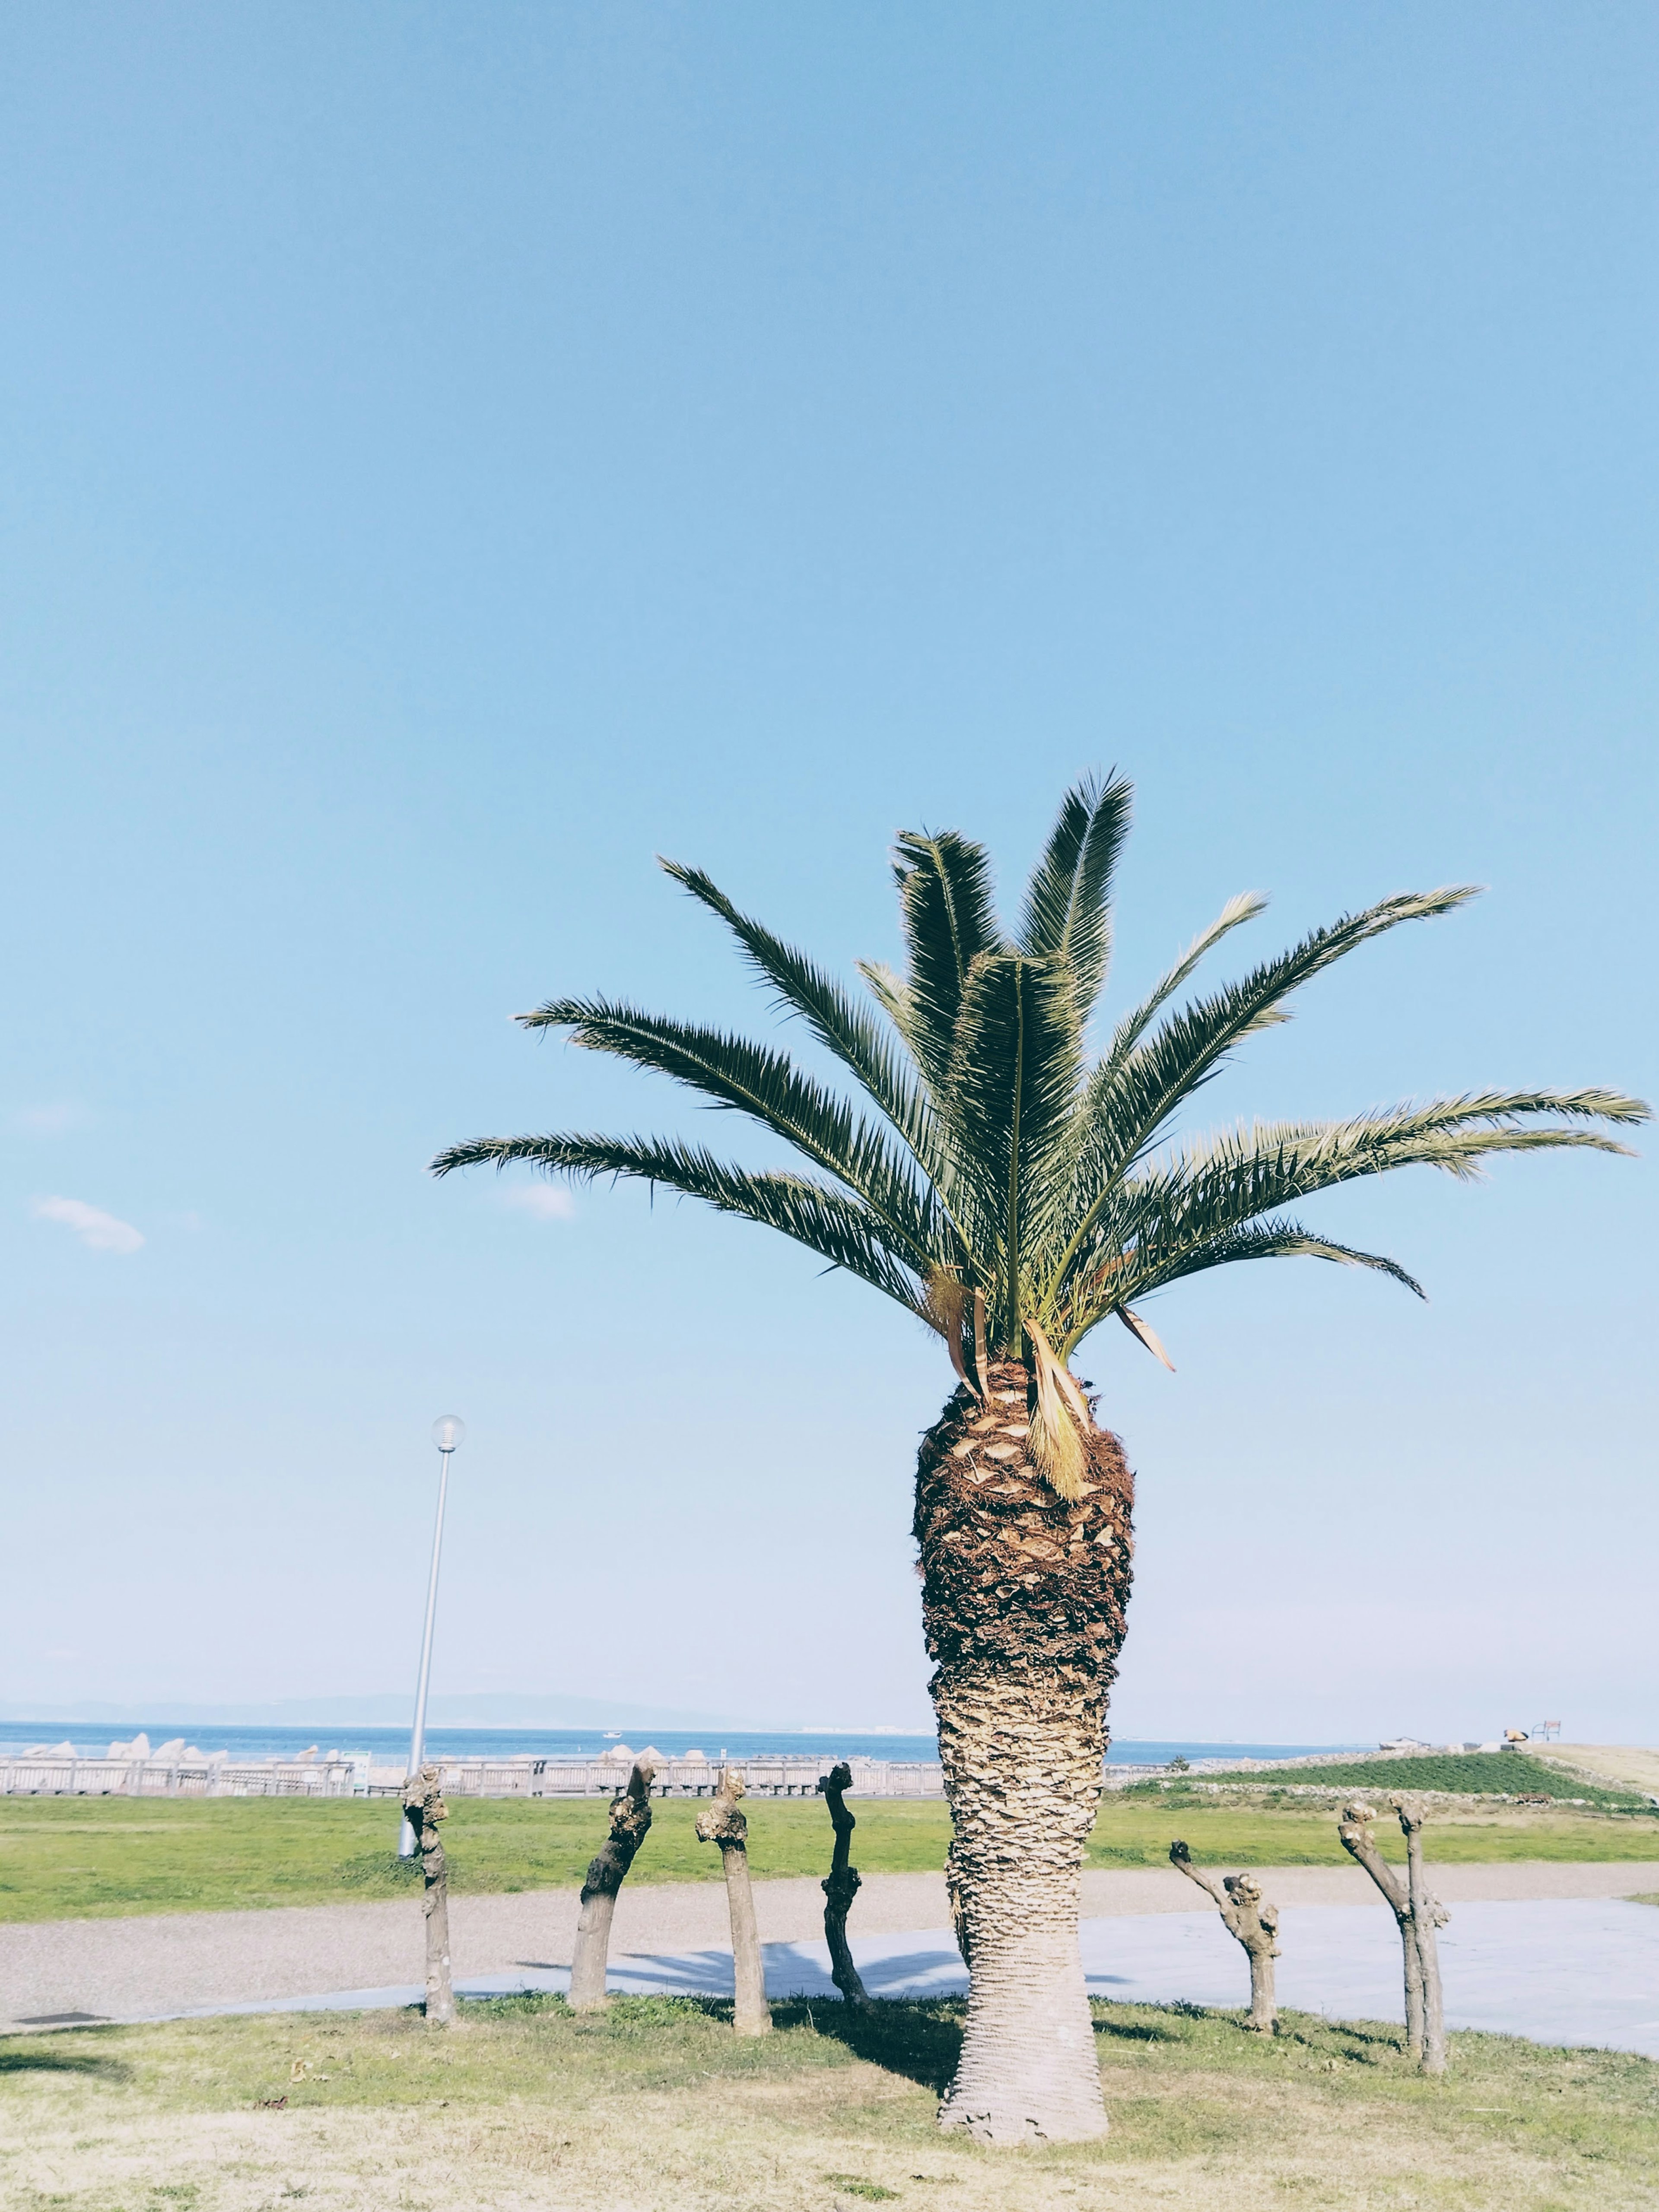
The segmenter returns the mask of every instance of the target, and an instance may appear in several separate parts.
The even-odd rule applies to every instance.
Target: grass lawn
[[[1659,2202],[1659,2064],[1611,2052],[1551,2051],[1498,2036],[1455,2035],[1449,2075],[1433,2084],[1407,2070],[1395,2029],[1288,2015],[1279,2039],[1264,2045],[1218,2011],[1098,2004],[1094,2013],[1113,2131],[1103,2143],[991,2153],[937,2133],[933,2117],[959,2039],[960,2002],[884,2003],[862,2021],[836,2002],[778,2006],[774,2036],[738,2043],[722,2006],[685,2000],[623,1999],[602,2016],[574,2017],[557,1997],[467,2005],[454,2031],[428,2030],[416,2014],[283,2015],[77,2031],[0,2042],[0,2199],[16,2212],[246,2212],[302,2200],[328,2212],[853,2212],[872,2202],[979,2212],[1050,2212],[1058,2206],[1249,2212],[1296,2204],[1340,2212],[1556,2212],[1571,2205],[1621,2212]]]
[[[390,1800],[138,1799],[0,1798],[0,1922],[330,1902],[396,1895],[416,1877],[392,1856],[398,1810]],[[1165,1864],[1170,1838],[1183,1835],[1202,1864],[1346,1864],[1331,1814],[1297,1802],[1220,1802],[1176,1788],[1164,1794],[1125,1793],[1105,1801],[1091,1840],[1089,1863],[1102,1867]],[[455,1890],[498,1892],[578,1885],[607,1827],[606,1806],[594,1800],[456,1800],[446,1832]],[[1659,1819],[1567,1809],[1519,1810],[1471,1806],[1434,1817],[1429,1856],[1444,1862],[1659,1860]],[[858,1801],[854,1861],[866,1874],[941,1868],[949,1826],[942,1802]],[[831,1838],[827,1813],[819,1801],[750,1800],[750,1863],[757,1876],[816,1875],[827,1871]],[[629,1877],[632,1883],[720,1879],[718,1853],[694,1838],[695,1800],[660,1802],[653,1829]],[[1381,1847],[1397,1855],[1402,1841],[1379,1823]]]

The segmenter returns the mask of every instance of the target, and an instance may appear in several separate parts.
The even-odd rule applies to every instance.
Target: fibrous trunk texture
[[[848,2004],[864,2006],[869,1999],[850,1953],[846,1933],[847,1915],[861,1884],[859,1871],[849,1864],[850,1842],[856,1822],[845,1803],[844,1793],[851,1785],[851,1770],[845,1762],[837,1764],[817,1785],[828,1804],[835,1836],[830,1875],[821,1884],[825,1895],[824,1925],[826,1941],[831,1957],[831,1978]]]
[[[402,1800],[404,1811],[416,1835],[424,1880],[423,1907],[425,1932],[425,2017],[432,2024],[448,2026],[454,2018],[447,1912],[447,1861],[438,1826],[448,1814],[441,1792],[439,1767],[429,1765],[405,1780]]]
[[[1449,1914],[1428,1892],[1423,1871],[1420,1844],[1421,1811],[1394,1800],[1407,1843],[1408,1870],[1406,1880],[1382,1859],[1368,1825],[1376,1818],[1372,1808],[1359,1802],[1345,1807],[1338,1829],[1339,1838],[1352,1857],[1365,1869],[1395,1915],[1402,1942],[1407,2053],[1431,2074],[1445,2071],[1446,2052],[1436,1929],[1448,1923]],[[1431,2002],[1434,2027],[1429,2027]]]
[[[986,1402],[962,1388],[921,1447],[915,1527],[923,1576],[924,1619],[953,1836],[946,1868],[952,1911],[971,1985],[960,2067],[940,2109],[940,2123],[994,2143],[1085,2138],[1105,2133],[1107,2123],[1077,1936],[1081,1863],[1101,1789],[1105,1704],[1121,1641],[1130,1581],[1132,1480],[1117,1439],[1093,1427],[1086,1433],[1080,1497],[1061,1499],[1032,1460],[1030,1434],[1036,1388],[1022,1363],[990,1362]]]
[[[734,2030],[738,2035],[758,2036],[770,2033],[773,2023],[764,1990],[763,1971],[746,1854],[746,1817],[738,1807],[745,1788],[741,1774],[728,1767],[722,1770],[718,1791],[699,1814],[695,1827],[701,1840],[717,1842],[721,1850],[732,1937],[734,1974]]]
[[[568,2001],[573,2011],[601,2009],[606,2002],[605,1983],[609,1942],[617,1894],[653,1820],[650,1790],[656,1769],[647,1762],[633,1765],[628,1787],[613,1800],[610,1810],[610,1837],[591,1862],[580,1895],[580,1909],[574,1945]]]
[[[1276,1906],[1265,1900],[1258,1881],[1249,1873],[1218,1878],[1192,1864],[1188,1845],[1178,1839],[1170,1844],[1170,1862],[1205,1891],[1216,1905],[1224,1923],[1248,1954],[1251,1980],[1251,2004],[1246,2024],[1253,2032],[1270,2035],[1277,2033],[1273,1960],[1280,1954],[1276,1941],[1278,1917]]]

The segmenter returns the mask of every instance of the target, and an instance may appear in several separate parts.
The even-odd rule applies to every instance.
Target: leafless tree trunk
[[[1442,1986],[1437,1953],[1437,1929],[1448,1923],[1449,1914],[1428,1891],[1423,1858],[1421,1833],[1425,1815],[1419,1802],[1396,1796],[1390,1799],[1407,1844],[1408,1897],[1421,1967],[1423,2015],[1422,2070],[1434,2075],[1445,2072],[1448,2057]]]
[[[732,1937],[734,1971],[734,2029],[738,2035],[757,2036],[770,2033],[773,2022],[764,1991],[763,1972],[746,1853],[746,1817],[738,1808],[745,1788],[741,1774],[731,1767],[723,1768],[718,1791],[699,1814],[696,1825],[699,1839],[717,1843],[720,1848],[727,1892]]]
[[[438,1826],[448,1814],[441,1792],[439,1767],[427,1764],[417,1776],[406,1778],[402,1796],[403,1809],[416,1837],[424,1881],[423,1910],[425,1919],[425,2015],[429,2023],[448,2026],[454,2019],[447,1911],[447,1881],[446,1856]]]
[[[1259,1881],[1249,1872],[1218,1879],[1192,1863],[1187,1844],[1178,1839],[1170,1845],[1170,1862],[1211,1897],[1229,1931],[1245,1950],[1250,1964],[1251,2003],[1246,2024],[1249,2029],[1266,2036],[1277,2033],[1273,1960],[1280,1954],[1276,1940],[1278,1922],[1277,1907],[1264,1899]]]
[[[832,1979],[846,2002],[858,2007],[870,2002],[849,1950],[846,1932],[847,1916],[861,1883],[858,1870],[849,1864],[850,1841],[856,1822],[844,1802],[844,1793],[852,1784],[850,1767],[843,1761],[818,1782],[817,1790],[825,1796],[835,1833],[831,1874],[821,1885],[826,1898],[823,1928],[830,1954]]]
[[[610,1835],[604,1847],[591,1861],[580,1894],[581,1906],[574,1944],[568,2002],[573,2011],[601,2009],[606,2002],[605,1985],[609,1942],[617,1894],[653,1819],[649,1791],[656,1771],[649,1762],[633,1765],[627,1789],[614,1798],[610,1808]]]
[[[1445,2045],[1435,1929],[1449,1920],[1446,1910],[1428,1894],[1422,1874],[1420,1840],[1417,1847],[1415,1898],[1409,1868],[1413,1845],[1412,1832],[1401,1816],[1407,1838],[1408,1877],[1405,1881],[1381,1856],[1368,1826],[1376,1816],[1370,1807],[1358,1802],[1346,1807],[1337,1832],[1346,1850],[1367,1871],[1395,1914],[1402,1940],[1407,2053],[1427,2071],[1439,2073],[1445,2069]],[[1431,2059],[1426,2017],[1426,1988],[1432,1975],[1436,2017],[1436,2057]],[[1415,1815],[1420,1829],[1421,1812]]]

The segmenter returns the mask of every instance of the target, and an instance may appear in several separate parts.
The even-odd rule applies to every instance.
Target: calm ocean
[[[710,1757],[855,1756],[897,1760],[933,1759],[939,1753],[932,1735],[704,1731],[630,1730],[625,1735],[592,1730],[434,1728],[428,1730],[428,1750],[441,1757],[596,1756],[624,1741],[636,1751],[649,1746],[672,1756],[696,1747]],[[377,1764],[395,1765],[406,1755],[410,1732],[402,1729],[366,1728],[319,1729],[225,1725],[184,1726],[161,1717],[143,1726],[153,1747],[178,1736],[204,1753],[223,1750],[238,1759],[293,1758],[310,1747],[370,1753]],[[1370,1748],[1353,1745],[1294,1745],[1121,1739],[1113,1744],[1113,1762],[1164,1765],[1176,1757],[1283,1759],[1317,1752]],[[95,1730],[87,1723],[0,1723],[0,1759],[33,1745],[71,1741],[82,1755],[102,1756],[113,1739],[130,1740],[139,1729],[125,1725]]]

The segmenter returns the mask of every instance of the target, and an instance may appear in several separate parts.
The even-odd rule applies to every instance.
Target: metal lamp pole
[[[441,1474],[416,1696],[408,1770],[411,1777],[419,1776],[423,1759],[427,1706],[448,1473],[451,1455],[464,1438],[466,1426],[458,1416],[442,1416],[433,1425],[432,1437],[441,1455]],[[412,1826],[405,1815],[400,1828],[398,1855],[403,1860],[414,1857],[418,1845]]]

